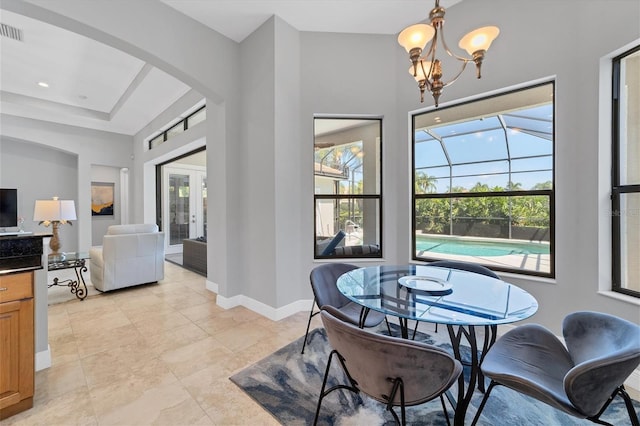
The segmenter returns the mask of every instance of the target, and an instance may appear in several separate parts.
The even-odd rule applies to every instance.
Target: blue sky
[[[509,179],[509,167],[511,167],[511,181],[522,184],[522,189],[529,189],[536,184],[552,180],[553,129],[552,112],[554,106],[550,103],[545,105],[517,111],[512,113],[493,116],[423,129],[418,129],[415,134],[414,166],[416,170],[438,178],[437,192],[446,192],[451,184],[449,177],[450,173],[454,176],[452,185],[469,188],[480,182],[492,187],[497,186],[507,187]]]

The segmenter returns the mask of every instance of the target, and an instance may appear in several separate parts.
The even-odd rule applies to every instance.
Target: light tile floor
[[[162,282],[92,296],[82,301],[76,300],[49,306],[49,340],[53,366],[36,373],[36,386],[34,408],[0,422],[4,425],[212,425],[278,425],[277,421],[227,378],[234,373],[254,363],[304,334],[308,312],[302,312],[275,323],[241,306],[226,311],[215,304],[216,295],[205,289],[205,278],[166,261],[165,278]],[[315,316],[313,326],[320,326],[320,319]]]
[[[275,323],[243,307],[224,310],[215,304],[215,294],[205,289],[205,278],[169,262],[165,262],[165,279],[159,283],[125,289],[49,306],[49,340],[53,366],[36,373],[36,387],[34,408],[1,421],[1,425],[98,425],[102,426],[117,425],[138,426],[155,424],[176,426],[187,425],[278,425],[277,421],[228,379],[231,375],[256,362],[304,334],[308,312],[302,312]],[[317,315],[312,322],[312,328],[321,326]],[[637,399],[639,392],[631,388],[632,396]],[[426,331],[432,330],[432,325],[426,323]]]

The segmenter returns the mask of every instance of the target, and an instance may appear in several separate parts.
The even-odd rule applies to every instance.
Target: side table
[[[53,278],[53,283],[48,284],[48,288],[55,286],[66,286],[70,288],[70,292],[76,296],[80,300],[84,300],[87,296],[87,288],[83,273],[87,272],[86,260],[90,258],[88,251],[78,253],[67,253],[63,255],[50,256],[48,262],[48,271],[55,271],[67,269],[74,269],[76,280],[72,278],[61,280],[57,277]]]

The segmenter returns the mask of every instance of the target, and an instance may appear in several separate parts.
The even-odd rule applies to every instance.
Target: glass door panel
[[[204,236],[206,239],[207,233],[207,183],[205,174],[200,173],[200,178],[201,190],[200,194],[201,200],[197,207],[196,214],[197,222],[196,220],[197,236]]]
[[[168,198],[169,204],[168,208],[169,242],[169,246],[177,245],[181,245],[183,239],[189,238],[190,234],[190,176],[183,174],[177,174],[169,173]]]
[[[184,239],[194,239],[200,237],[206,237],[207,204],[206,172],[203,167],[176,165],[163,167],[163,199],[162,204],[163,230],[166,236],[165,243],[165,249],[168,254],[181,253]]]

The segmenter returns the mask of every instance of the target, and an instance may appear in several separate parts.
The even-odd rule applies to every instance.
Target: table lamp
[[[53,235],[50,241],[51,257],[63,259],[65,254],[57,253],[61,246],[60,240],[58,234],[58,227],[62,224],[67,224],[72,225],[71,220],[77,220],[74,200],[59,200],[57,196],[50,200],[35,200],[34,216],[33,220],[37,221],[45,226],[52,225]]]

